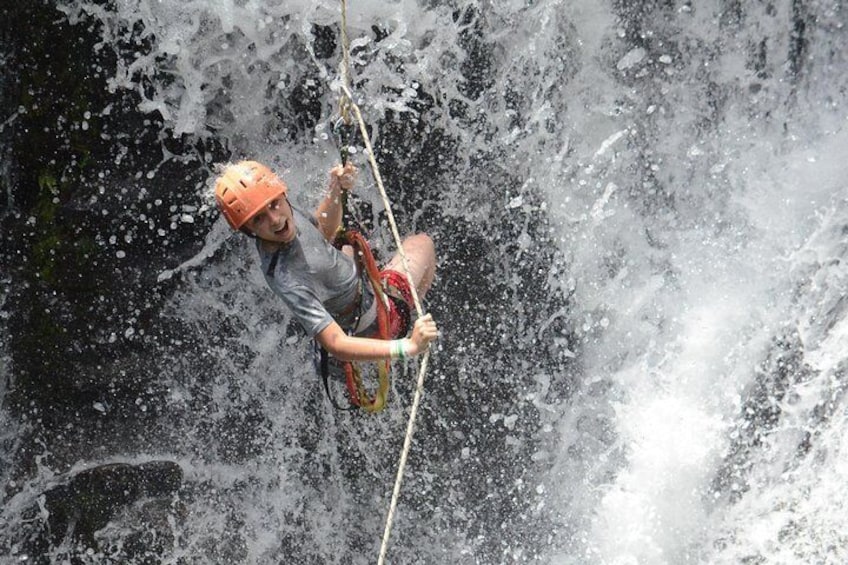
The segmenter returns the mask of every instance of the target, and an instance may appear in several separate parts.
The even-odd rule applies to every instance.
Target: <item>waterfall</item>
[[[347,4],[354,95],[363,110],[401,229],[431,233],[439,256],[438,276],[426,306],[441,325],[388,555],[393,563],[840,563],[846,560],[845,376],[848,327],[846,308],[848,93],[847,13],[840,1],[592,1],[358,0]],[[371,563],[376,559],[415,379],[415,364],[396,364],[389,407],[378,415],[334,412],[312,367],[312,347],[263,280],[251,242],[230,233],[209,197],[215,164],[250,157],[267,163],[282,175],[300,206],[313,208],[339,155],[332,138],[340,83],[340,4],[332,1],[60,0],[49,11],[93,60],[87,109],[61,116],[68,141],[96,128],[103,141],[90,155],[37,177],[38,199],[8,195],[7,232],[41,250],[51,232],[46,206],[87,238],[96,290],[63,287],[43,256],[32,251],[27,264],[41,268],[36,282],[23,267],[0,276],[2,407],[1,463],[5,492],[0,548],[17,560],[93,562]],[[57,522],[59,493],[84,492],[102,465],[114,484],[144,483],[138,495]],[[361,169],[357,209],[380,256],[393,251],[383,209],[359,145],[352,156]],[[52,365],[25,355],[33,336],[44,336],[41,307],[26,306],[34,292],[71,329]],[[0,136],[9,135],[47,102],[14,100],[0,117]],[[12,152],[2,167],[7,186],[17,186]]]

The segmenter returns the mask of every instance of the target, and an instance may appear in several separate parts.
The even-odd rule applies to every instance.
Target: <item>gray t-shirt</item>
[[[265,279],[269,286],[284,302],[309,336],[313,337],[326,328],[334,320],[346,331],[359,331],[370,324],[374,315],[373,296],[368,285],[362,285],[353,260],[330,244],[323,236],[314,217],[292,207],[297,234],[293,241],[283,246],[275,253],[265,250],[257,238],[257,246]],[[362,291],[362,305],[358,308],[350,308]],[[275,254],[277,258],[271,275],[269,270]]]

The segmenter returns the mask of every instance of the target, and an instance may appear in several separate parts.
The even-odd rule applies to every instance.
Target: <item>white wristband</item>
[[[390,341],[390,356],[393,358],[404,359],[409,356],[409,346],[406,339],[398,339]]]

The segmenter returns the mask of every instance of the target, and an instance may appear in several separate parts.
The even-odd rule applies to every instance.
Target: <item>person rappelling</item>
[[[350,91],[350,49],[346,27],[346,0],[341,0],[342,63],[339,106],[340,116],[337,126],[341,163],[330,170],[328,192],[311,216],[290,204],[287,186],[270,168],[253,160],[226,165],[215,183],[215,197],[220,209],[230,226],[254,238],[265,280],[320,348],[320,368],[327,394],[334,407],[341,408],[333,398],[328,385],[328,353],[344,362],[344,374],[352,405],[374,413],[384,408],[389,388],[388,376],[391,359],[422,355],[406,431],[377,563],[384,563],[427,370],[430,343],[440,335],[434,320],[423,311],[422,300],[434,281],[437,260],[432,239],[422,232],[402,240],[383,182],[362,114]],[[381,196],[397,250],[384,269],[379,271],[367,241],[359,232],[344,225],[347,214],[347,197],[355,182],[357,168],[348,161],[354,114],[373,177]],[[363,386],[360,371],[353,361],[377,361],[380,384],[375,395],[369,395]],[[413,311],[418,316],[408,337]]]
[[[219,209],[231,227],[255,239],[262,270],[268,285],[282,300],[308,335],[333,357],[344,362],[379,361],[416,356],[425,351],[439,333],[431,314],[423,315],[416,320],[408,337],[414,305],[408,279],[413,281],[419,298],[427,293],[435,277],[436,257],[432,239],[423,232],[404,238],[402,245],[409,277],[401,271],[401,254],[395,254],[382,271],[353,259],[371,252],[362,248],[364,238],[352,240],[341,227],[345,193],[354,187],[357,170],[351,162],[330,169],[327,193],[313,214],[306,214],[289,201],[287,184],[265,164],[248,160],[225,166],[215,182],[215,196]],[[359,405],[363,402],[351,389],[352,403]],[[347,244],[341,249],[335,247],[338,238]],[[353,367],[347,366],[349,387]]]

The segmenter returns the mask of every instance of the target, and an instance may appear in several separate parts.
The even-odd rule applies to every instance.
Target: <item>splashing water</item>
[[[399,1],[358,1],[348,6],[355,90],[381,148],[407,228],[435,232],[443,263],[433,302],[445,332],[431,380],[436,393],[422,417],[390,557],[400,563],[633,563],[844,562],[846,555],[845,353],[848,349],[845,291],[848,212],[846,109],[848,14],[839,2],[561,2]],[[261,563],[297,554],[299,562],[366,563],[377,551],[410,385],[396,382],[395,405],[378,419],[351,419],[323,410],[306,410],[320,386],[311,374],[308,348],[268,294],[249,246],[232,242],[218,222],[195,259],[167,274],[185,277],[163,314],[224,336],[208,350],[213,376],[186,367],[170,376],[171,402],[186,411],[177,445],[162,449],[186,469],[191,512],[163,559]],[[333,2],[121,1],[108,8],[94,1],[74,0],[59,7],[71,21],[99,21],[103,48],[120,53],[110,89],[137,91],[142,111],[160,113],[168,134],[218,140],[236,158],[249,155],[280,168],[304,206],[318,199],[323,176],[336,157],[330,138],[337,103],[339,5]],[[497,282],[459,282],[464,261],[476,253],[487,267],[477,276]],[[234,421],[255,428],[248,444],[215,436]],[[360,190],[379,226],[381,205],[366,185]],[[451,229],[458,225],[485,238],[480,249]],[[116,544],[122,534],[116,521],[99,534]]]

